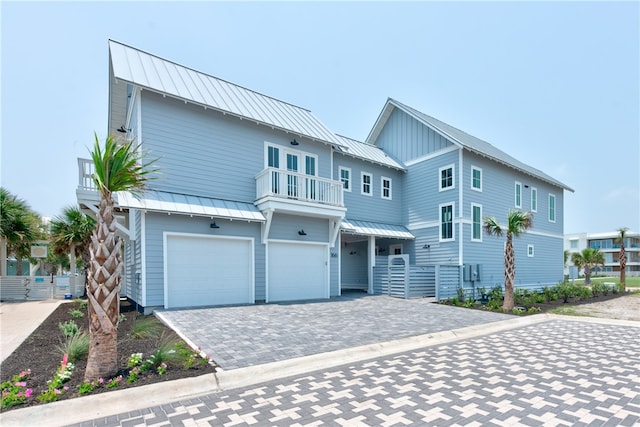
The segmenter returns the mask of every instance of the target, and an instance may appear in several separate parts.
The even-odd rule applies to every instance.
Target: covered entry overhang
[[[373,293],[373,286],[374,278],[373,273],[377,255],[389,255],[394,246],[401,247],[402,240],[412,240],[416,237],[403,226],[399,225],[349,219],[344,219],[341,225],[341,284],[340,289],[356,289],[365,290],[369,293]],[[387,248],[379,248],[380,244],[390,246]]]

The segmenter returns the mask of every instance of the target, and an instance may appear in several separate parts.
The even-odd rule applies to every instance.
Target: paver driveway
[[[406,300],[382,296],[361,296],[367,294],[352,294],[322,302],[288,303],[171,311],[157,313],[184,336],[210,356],[225,370],[267,363],[336,350],[459,328],[508,319],[512,316],[435,304],[425,299]]]
[[[548,321],[478,337],[328,369],[248,387],[134,411],[82,423],[78,426],[315,426],[400,426],[405,425],[450,426],[466,425],[473,426],[637,426],[640,422],[640,328],[561,319]]]

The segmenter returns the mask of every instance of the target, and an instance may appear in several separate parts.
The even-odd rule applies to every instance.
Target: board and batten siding
[[[404,172],[336,153],[333,162],[334,171],[333,175],[335,180],[340,180],[340,167],[351,169],[351,191],[343,191],[344,203],[347,208],[346,218],[380,223],[397,224],[403,224],[402,209]],[[361,194],[362,182],[362,172],[371,174],[371,196]],[[381,197],[382,189],[382,177],[391,178],[391,199],[385,199]]]
[[[252,203],[256,198],[255,176],[265,168],[265,142],[291,149],[291,135],[192,104],[188,104],[147,91],[142,91],[142,138],[145,150],[153,157],[158,158],[156,165],[161,171],[159,179],[153,181],[149,186],[156,190]],[[318,176],[327,178],[331,177],[331,148],[327,145],[298,138],[297,150],[318,156]]]
[[[452,143],[433,130],[409,115],[395,108],[394,109],[374,144],[379,147],[400,161],[405,162],[415,159],[451,146]]]
[[[145,222],[146,230],[146,279],[147,297],[146,306],[164,306],[164,253],[163,240],[164,232],[173,232],[215,236],[252,237],[255,242],[260,242],[261,223],[250,223],[238,220],[234,221],[215,219],[220,228],[211,230],[210,225],[212,221],[208,218],[194,217],[183,215],[170,215],[158,213],[147,213]],[[261,244],[255,244],[255,297],[257,301],[265,300],[265,246]]]

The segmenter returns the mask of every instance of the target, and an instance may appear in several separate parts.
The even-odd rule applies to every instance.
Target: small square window
[[[454,176],[455,170],[454,165],[449,165],[439,169],[439,191],[449,190],[455,188],[455,180]]]
[[[527,248],[527,256],[530,257],[534,257],[534,245],[528,245]]]

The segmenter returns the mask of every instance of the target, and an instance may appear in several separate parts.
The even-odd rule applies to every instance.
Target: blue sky
[[[489,142],[513,156],[549,174],[577,191],[565,194],[565,232],[603,232],[625,226],[640,232],[640,2],[337,2],[315,3],[289,2],[103,2],[1,2],[1,184],[44,216],[54,216],[75,202],[78,157],[88,158],[94,130],[102,140],[107,128],[108,46],[109,38],[308,109],[335,132],[364,141],[389,96]]]

